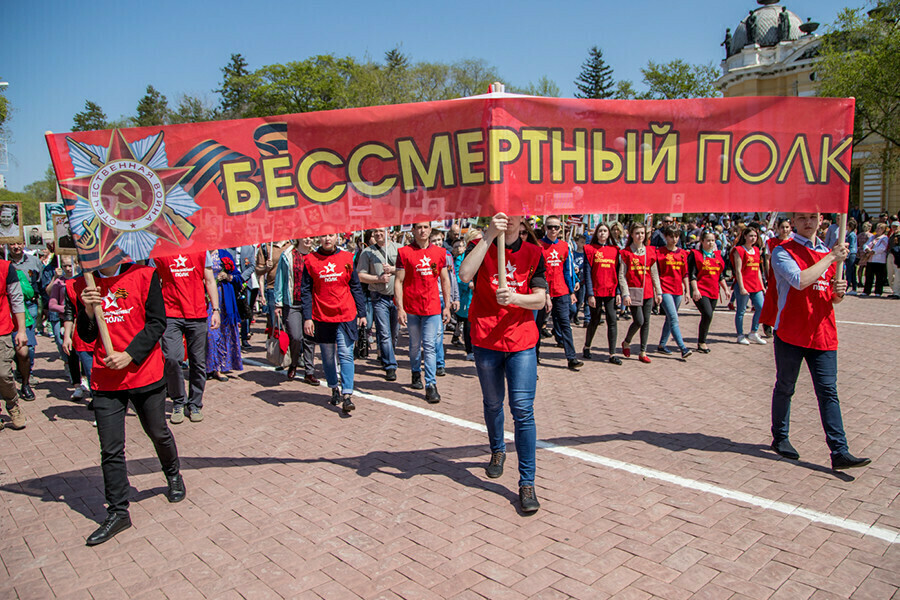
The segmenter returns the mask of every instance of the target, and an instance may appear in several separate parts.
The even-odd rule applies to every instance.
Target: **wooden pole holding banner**
[[[838,239],[836,243],[844,243],[846,238],[847,221],[848,217],[847,213],[841,213],[839,219],[840,219],[839,224]],[[844,260],[839,260],[836,267],[835,278],[838,282],[844,280]]]
[[[507,290],[506,263],[505,251],[506,245],[506,231],[503,231],[498,234],[497,243],[498,283],[498,289]],[[490,93],[501,93],[505,92],[505,85],[499,82],[494,82],[490,87]],[[507,190],[504,184],[504,192]]]
[[[94,306],[94,314],[101,340],[107,355],[110,355],[114,350],[110,334],[105,320],[102,306],[99,303]],[[96,284],[92,273],[86,270],[83,274],[88,288],[96,288]],[[52,135],[52,131],[46,131],[44,135]],[[73,231],[69,223],[70,231]]]

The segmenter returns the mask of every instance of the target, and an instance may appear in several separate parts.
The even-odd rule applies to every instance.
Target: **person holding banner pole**
[[[519,235],[520,217],[509,217],[499,212],[493,217],[490,225],[476,245],[470,246],[460,266],[460,281],[475,283],[469,313],[476,369],[483,395],[484,413],[492,457],[486,468],[488,478],[501,478],[506,456],[503,403],[507,386],[509,391],[509,405],[514,421],[514,434],[518,463],[520,508],[525,513],[534,513],[541,507],[535,492],[535,452],[537,440],[533,406],[536,391],[537,367],[535,348],[540,335],[532,313],[546,304],[546,283],[543,253],[540,247],[524,242]],[[506,276],[501,284],[500,272]]]
[[[821,221],[821,213],[794,213],[792,221],[796,229],[794,236],[773,250],[772,261],[778,295],[778,310],[773,321],[776,377],[772,398],[772,449],[786,459],[799,460],[799,454],[789,441],[790,406],[801,364],[806,361],[818,402],[821,420],[831,454],[832,470],[839,470],[865,466],[872,461],[867,458],[857,458],[850,453],[843,424],[837,389],[837,352],[838,342],[834,306],[843,300],[847,287],[842,275],[842,264],[849,254],[845,240],[846,215],[842,215],[838,241],[830,251],[816,235]]]
[[[585,245],[585,279],[587,302],[590,309],[590,315],[582,354],[584,359],[591,359],[591,345],[597,328],[602,320],[602,314],[606,314],[609,358],[611,364],[622,365],[622,360],[615,354],[617,342],[617,318],[616,305],[621,296],[618,291],[619,248],[610,240],[610,227],[601,221],[596,227],[590,244]]]
[[[628,239],[625,247],[621,252],[621,262],[619,268],[619,282],[620,288],[629,292],[623,295],[624,302],[630,309],[632,320],[622,344],[623,355],[627,358],[631,355],[630,344],[634,335],[640,330],[640,349],[639,360],[644,363],[652,362],[646,353],[649,336],[649,323],[653,304],[662,302],[662,291],[660,285],[655,248],[645,245],[646,226],[637,220],[629,228]]]

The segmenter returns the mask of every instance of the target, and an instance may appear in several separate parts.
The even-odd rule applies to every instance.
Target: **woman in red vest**
[[[710,352],[706,342],[709,329],[719,297],[727,297],[728,290],[725,281],[725,262],[717,248],[715,231],[708,229],[701,232],[701,250],[692,250],[688,257],[688,267],[692,298],[701,314],[698,337],[698,352],[705,354]]]
[[[321,245],[317,250],[306,255],[304,260],[300,294],[301,310],[304,320],[304,333],[319,343],[327,383],[332,392],[331,404],[335,406],[342,403],[342,411],[346,414],[355,409],[352,397],[354,386],[354,346],[359,335],[366,335],[366,311],[365,300],[353,261],[353,254],[337,247],[338,233],[321,236]],[[339,390],[337,367],[339,362],[342,386]]]
[[[665,321],[661,333],[660,341],[657,347],[657,352],[664,354],[673,353],[666,347],[670,334],[676,343],[684,360],[693,353],[684,343],[679,327],[678,312],[684,294],[688,284],[688,278],[687,251],[677,247],[677,243],[679,232],[675,226],[670,225],[664,228],[665,247],[656,248],[660,283],[662,291],[662,308],[665,315]]]
[[[649,336],[649,321],[654,302],[660,303],[662,299],[655,249],[645,245],[646,229],[642,222],[633,222],[630,226],[625,248],[621,250],[621,260],[619,268],[619,284],[623,292],[624,304],[630,308],[632,320],[622,345],[623,354],[626,358],[631,355],[630,344],[634,335],[640,330],[640,349],[639,360],[644,363],[652,362],[646,353]]]
[[[759,237],[757,229],[753,227],[746,227],[742,232],[734,249],[732,255],[735,277],[734,288],[736,292],[737,305],[735,316],[735,325],[737,336],[737,343],[747,345],[751,342],[758,344],[766,344],[765,340],[761,338],[758,332],[764,297],[764,287],[761,266],[761,251],[757,244]],[[753,305],[753,314],[750,334],[745,337],[743,319],[749,302]]]
[[[458,273],[464,283],[475,281],[469,313],[476,369],[483,394],[484,414],[492,455],[486,470],[487,477],[498,478],[502,475],[506,454],[503,405],[505,390],[508,384],[510,410],[513,416],[517,457],[519,462],[519,495],[521,511],[531,514],[540,508],[534,489],[536,437],[533,406],[536,389],[537,366],[535,349],[539,336],[533,312],[545,306],[547,286],[542,249],[538,246],[523,242],[519,235],[520,217],[511,217],[499,212],[477,245],[470,247]],[[498,252],[495,241],[499,235],[505,235],[506,287],[499,288]]]
[[[87,546],[101,544],[131,525],[128,509],[130,488],[125,463],[125,419],[128,403],[133,405],[144,431],[152,441],[168,484],[166,495],[169,502],[180,502],[186,494],[179,468],[179,461],[175,441],[167,425],[165,412],[166,386],[164,375],[164,360],[159,341],[166,327],[166,313],[159,276],[152,267],[140,266],[132,263],[100,268],[95,287],[88,287],[83,277],[76,278],[74,286],[82,306],[77,307],[77,329],[82,339],[93,346],[93,365],[90,382],[94,397],[93,403],[101,449],[101,465],[109,514],[102,525],[87,538]],[[99,326],[95,319],[95,305],[102,307],[113,349],[109,355],[99,338]],[[66,321],[76,312],[70,303],[66,310]]]
[[[585,277],[587,301],[590,308],[590,318],[586,333],[582,356],[586,359],[591,359],[591,346],[593,338],[604,314],[606,315],[609,358],[611,364],[621,365],[622,361],[615,353],[617,338],[617,321],[616,306],[621,297],[618,293],[619,248],[610,241],[610,227],[604,223],[599,223],[596,228],[590,243],[585,246]]]

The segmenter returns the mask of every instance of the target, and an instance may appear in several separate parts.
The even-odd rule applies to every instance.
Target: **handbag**
[[[240,320],[247,320],[252,317],[252,313],[249,301],[248,289],[246,285],[242,284],[239,285],[236,281],[232,281],[233,287],[234,285],[235,297]]]
[[[289,339],[287,334],[279,324],[270,329],[266,329],[267,336],[266,343],[266,359],[273,367],[285,367],[290,364]]]
[[[639,306],[643,304],[646,278],[647,249],[645,247],[644,264],[644,271],[643,273],[640,287],[635,287],[629,286],[628,291],[632,307],[633,306]]]

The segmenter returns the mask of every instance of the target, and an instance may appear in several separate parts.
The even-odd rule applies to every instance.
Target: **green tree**
[[[109,125],[106,115],[99,104],[86,99],[84,110],[75,114],[73,120],[73,131],[87,131],[107,129]]]
[[[444,63],[434,63],[420,62],[413,67],[410,74],[412,101],[434,101],[452,98],[449,91],[449,84],[451,77],[450,66]]]
[[[578,98],[601,99],[612,98],[614,94],[613,70],[603,59],[602,50],[594,45],[589,51],[588,57],[582,65],[582,71],[574,82],[579,91],[574,95]]]
[[[719,70],[712,64],[700,65],[691,65],[680,59],[676,59],[666,63],[656,63],[648,60],[647,67],[641,69],[643,81],[648,86],[648,91],[643,97],[650,99],[673,99],[715,97],[722,95],[715,85]]]
[[[3,137],[5,133],[5,125],[9,117],[9,106],[8,99],[4,96],[5,88],[0,87],[0,137]]]
[[[148,85],[145,94],[138,103],[137,108],[137,115],[132,119],[135,127],[166,125],[169,121],[169,113],[167,100],[165,96],[155,89],[152,85]]]
[[[613,97],[616,99],[643,99],[643,94],[639,94],[635,89],[632,81],[628,80],[621,80],[616,83],[615,91]]]
[[[495,67],[483,59],[470,58],[451,63],[449,71],[449,77],[446,90],[448,98],[458,98],[487,93],[491,84],[501,79]]]
[[[22,193],[18,193],[16,197],[9,197],[3,201],[22,202],[22,225],[40,223],[40,202],[56,202],[57,197],[56,193],[57,183],[56,177],[52,167],[48,166],[43,178],[25,186]],[[15,194],[13,191],[8,194]]]
[[[854,144],[872,136],[879,136],[886,142],[880,156],[884,171],[893,171],[900,162],[900,69],[900,0],[882,0],[866,14],[860,9],[846,9],[840,13],[832,28],[823,38],[816,64],[816,73],[819,83],[818,94],[829,97],[852,97],[856,98]]]
[[[214,90],[220,97],[218,112],[221,117],[226,119],[241,118],[247,115],[250,110],[251,92],[253,83],[247,62],[241,53],[231,54],[229,63],[221,69],[223,78],[219,89]]]
[[[262,116],[306,112],[344,108],[351,105],[349,85],[358,66],[355,60],[350,57],[339,58],[329,54],[309,58],[305,60],[266,66],[254,72],[251,77],[252,84],[250,96],[250,116]]]
[[[209,121],[215,119],[215,111],[205,99],[200,97],[183,94],[180,98],[174,112],[171,113],[169,117],[171,123],[175,124],[184,123],[192,123],[204,121]]]
[[[0,189],[0,204],[7,203],[22,203],[22,222],[23,226],[40,222],[40,207],[37,199],[25,192],[16,192],[5,189]]]
[[[560,97],[560,87],[552,80],[548,76],[543,76],[535,83],[533,82],[522,88],[511,86],[509,88],[512,93],[520,93],[534,96],[551,97]]]

